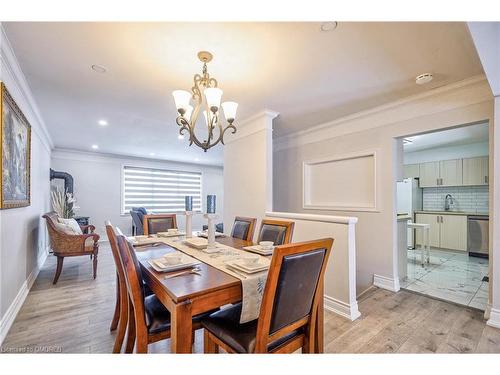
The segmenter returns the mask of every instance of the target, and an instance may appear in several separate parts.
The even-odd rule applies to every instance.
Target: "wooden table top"
[[[165,277],[168,273],[158,272],[152,268],[148,261],[152,259],[156,259],[170,252],[177,251],[164,243],[158,246],[142,246],[136,247],[136,254],[144,273],[144,278],[157,285],[161,284],[162,288],[175,303],[209,293],[214,291],[239,285],[241,288],[241,281],[234,277],[209,265],[202,262],[200,265],[201,270],[200,275],[196,274],[185,275],[167,279]],[[252,242],[229,237],[219,237],[215,241],[229,246],[240,249],[245,246],[252,246]]]

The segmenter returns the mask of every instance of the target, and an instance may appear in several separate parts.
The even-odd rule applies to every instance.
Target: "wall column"
[[[224,151],[224,233],[230,233],[235,216],[241,216],[254,217],[260,220],[265,216],[266,211],[272,211],[273,193],[273,157],[272,120],[278,116],[277,112],[265,110],[240,123],[236,134],[228,134]]]

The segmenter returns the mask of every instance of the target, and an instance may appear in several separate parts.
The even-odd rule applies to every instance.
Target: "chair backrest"
[[[152,215],[145,215],[143,218],[144,222],[143,227],[145,235],[155,234],[159,232],[164,232],[172,228],[177,228],[176,214],[156,214]]]
[[[136,326],[136,330],[147,330],[146,318],[144,304],[144,297],[143,280],[141,268],[132,245],[117,227],[116,229],[116,237],[121,263],[123,266],[124,276],[129,298],[133,306]]]
[[[136,235],[142,235],[144,234],[143,221],[143,216],[139,211],[131,210],[130,209],[130,214],[132,218],[134,226],[135,226],[136,230]]]
[[[107,236],[111,247],[113,257],[117,272],[118,276],[118,282],[120,287],[120,291],[126,291],[127,289],[125,277],[125,273],[122,262],[120,252],[118,246],[117,240],[117,236],[115,230],[110,221],[106,221],[105,224]]]
[[[276,246],[290,243],[292,238],[293,230],[294,226],[294,222],[273,220],[263,219],[260,228],[257,242],[264,241],[273,241]]]
[[[239,217],[235,217],[235,219],[231,233],[231,237],[237,238],[248,241],[252,241],[254,234],[255,228],[256,218]]]
[[[274,251],[263,296],[257,330],[256,345],[256,352],[266,351],[268,344],[293,331],[307,325],[312,329],[316,323],[316,317],[317,309],[324,307],[319,305],[324,275],[333,242],[331,238],[279,246]]]

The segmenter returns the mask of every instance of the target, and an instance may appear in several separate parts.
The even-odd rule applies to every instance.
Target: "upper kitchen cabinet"
[[[478,185],[488,185],[489,181],[488,156],[483,157],[465,158],[463,160],[463,185],[467,186]]]
[[[419,166],[419,187],[433,187],[438,186],[440,175],[440,161],[434,162],[421,163]]]
[[[418,178],[420,177],[419,164],[406,164],[408,165],[404,165],[404,178]]]
[[[420,178],[419,187],[425,187],[450,186],[462,186],[462,159],[453,159],[451,160],[447,160],[422,163],[419,166]]]
[[[452,160],[448,160],[440,161],[440,175],[439,186],[462,186],[462,159],[454,159]]]

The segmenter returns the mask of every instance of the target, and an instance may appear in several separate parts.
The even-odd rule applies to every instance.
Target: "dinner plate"
[[[274,247],[273,247],[269,250],[265,250],[259,245],[255,245],[253,246],[249,246],[243,247],[244,250],[266,256],[271,255],[272,255],[274,251]]]
[[[183,236],[187,234],[184,232],[178,231],[174,233],[164,232],[159,232],[157,233],[158,237],[174,237]]]
[[[193,238],[186,239],[183,241],[184,243],[197,249],[202,249],[206,248],[208,244],[208,240],[204,238],[197,237],[193,237]]]
[[[153,259],[147,262],[158,272],[169,272],[183,269],[193,267],[193,266],[201,263],[200,261],[186,254],[182,254],[181,262],[177,264],[173,265],[169,265],[165,263],[161,262],[163,258]]]
[[[259,262],[254,265],[249,266],[241,263],[240,264],[241,260],[236,260],[228,261],[227,260],[226,265],[231,268],[231,267],[239,271],[249,274],[260,272],[268,269],[270,264],[271,263],[262,259]]]

